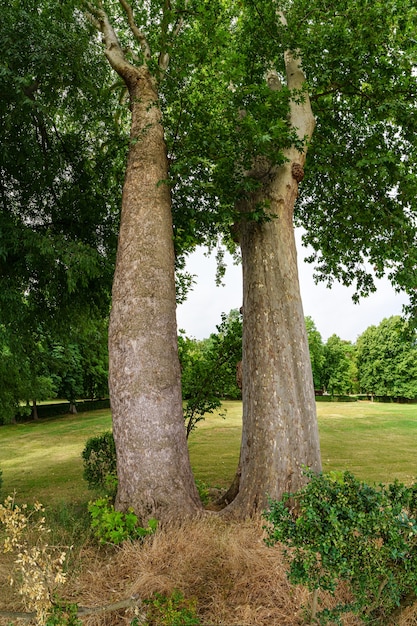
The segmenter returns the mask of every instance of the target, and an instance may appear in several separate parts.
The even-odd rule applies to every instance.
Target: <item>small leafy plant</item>
[[[145,626],[197,626],[202,624],[196,614],[196,605],[195,600],[185,599],[182,593],[176,589],[171,595],[167,596],[159,594],[155,594],[152,598],[144,601],[147,609]]]
[[[332,610],[323,610],[316,615],[313,607],[311,617],[324,624],[331,620],[340,623],[340,615],[349,611],[358,615],[363,622],[386,623],[386,619],[417,586],[417,552],[416,487],[408,488],[398,482],[388,486],[372,487],[356,479],[348,472],[332,475],[308,473],[309,483],[298,492],[284,495],[281,501],[271,501],[269,511],[264,514],[269,523],[267,527],[267,544],[272,545],[281,541],[286,547],[285,555],[290,564],[289,576],[290,582],[306,585],[311,591],[326,590],[334,593],[339,581],[346,582],[353,598],[352,602],[339,605]]]
[[[95,437],[89,438],[82,453],[83,463],[84,468],[83,477],[87,482],[90,489],[95,489],[114,498],[117,488],[116,457],[116,451],[115,444],[112,432],[109,431]]]
[[[91,517],[91,526],[95,536],[101,544],[111,544],[118,545],[128,540],[136,540],[147,536],[153,534],[156,530],[158,523],[156,519],[151,518],[146,528],[140,526],[136,515],[131,508],[126,512],[116,511],[108,496],[89,503],[88,507]]]
[[[78,617],[78,608],[77,604],[61,602],[58,599],[50,611],[48,617],[47,621],[45,626],[82,626],[82,622]]]

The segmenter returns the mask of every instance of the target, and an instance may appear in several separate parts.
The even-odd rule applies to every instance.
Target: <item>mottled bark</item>
[[[166,183],[168,176],[168,164],[158,96],[158,82],[149,70],[150,49],[145,37],[135,24],[130,3],[123,1],[122,5],[127,14],[129,25],[142,50],[143,63],[136,65],[127,60],[107,14],[93,3],[89,4],[91,21],[102,32],[106,55],[111,66],[123,79],[129,91],[131,115],[131,139],[123,191],[120,229],[113,287],[109,332],[109,385],[117,459],[118,487],[115,507],[125,510],[131,506],[144,524],[151,517],[163,520],[195,514],[202,507],[194,481],[189,460],[182,408],[181,379],[177,345],[176,307],[173,237],[170,188]]]
[[[182,407],[180,368],[177,349],[176,307],[170,188],[163,182],[169,175],[161,117],[154,82],[145,65],[134,72],[129,82],[132,115],[131,140],[123,193],[121,221],[116,266],[113,286],[109,338],[110,367],[109,380],[119,483],[116,504],[121,509],[132,507],[143,521],[153,515],[160,519],[172,516],[182,516],[195,512],[200,506],[189,462]]]
[[[303,170],[306,153],[292,149],[286,151],[287,162],[272,172],[269,180],[258,193],[238,206],[243,215],[239,228],[243,275],[243,371],[242,375],[243,425],[239,468],[240,474],[239,493],[230,505],[225,509],[225,513],[245,517],[263,510],[267,504],[267,497],[280,498],[283,492],[297,490],[304,482],[303,465],[320,472],[321,464],[314,391],[305,323],[299,286],[296,249],[293,224],[293,211]],[[291,120],[301,138],[310,138],[314,128],[314,120],[306,93],[305,102],[291,103]],[[286,55],[287,83],[291,90],[303,88],[304,77],[299,62],[290,55]],[[266,200],[269,205],[270,220],[261,224],[245,219],[245,214],[253,210],[258,202]]]

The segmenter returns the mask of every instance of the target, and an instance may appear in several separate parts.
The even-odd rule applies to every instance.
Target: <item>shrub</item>
[[[118,545],[127,540],[134,540],[142,538],[154,533],[157,527],[157,519],[150,519],[146,528],[140,526],[137,517],[131,508],[125,513],[121,511],[116,511],[114,507],[110,502],[108,496],[89,503],[88,508],[92,519],[91,524],[94,534],[100,543]]]
[[[1,493],[3,480],[1,467],[0,470],[0,495]]]
[[[196,615],[196,610],[195,601],[186,599],[181,592],[176,590],[169,596],[156,594],[150,599],[143,602],[147,606],[146,619],[146,626],[197,626],[202,623]]]
[[[414,592],[417,584],[417,554],[416,487],[408,488],[398,482],[388,486],[372,487],[355,479],[349,472],[330,475],[308,473],[310,482],[295,494],[284,494],[282,501],[270,501],[270,510],[264,515],[270,524],[267,528],[269,545],[281,542],[287,547],[285,554],[290,563],[289,578],[291,582],[303,584],[311,590],[327,590],[334,593],[339,581],[346,582],[353,598],[352,602],[316,614],[323,624],[333,619],[340,624],[340,614],[349,611],[354,612],[364,621],[386,622],[386,617],[404,601],[409,593]],[[312,607],[312,619],[315,619],[315,607]]]
[[[69,624],[76,626],[78,622],[49,621],[52,615],[64,617],[56,594],[57,588],[66,582],[64,567],[67,554],[66,550],[49,545],[50,530],[45,524],[44,509],[42,505],[36,502],[31,510],[26,504],[19,506],[15,503],[14,497],[10,496],[0,506],[0,515],[1,539],[3,551],[13,553],[16,571],[11,573],[10,583],[18,586],[19,593],[23,598],[28,609],[36,612],[36,623],[40,626],[48,624]]]
[[[109,431],[98,436],[88,439],[82,454],[84,468],[83,477],[87,482],[90,489],[96,489],[113,497],[116,491],[117,485],[116,460],[116,452],[114,439],[112,433]]]

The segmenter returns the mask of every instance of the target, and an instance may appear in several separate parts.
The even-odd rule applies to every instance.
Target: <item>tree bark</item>
[[[316,471],[321,471],[320,451],[313,381],[298,276],[297,257],[293,223],[293,211],[298,192],[298,183],[302,177],[306,153],[293,148],[286,151],[287,163],[273,171],[269,180],[260,191],[239,206],[242,216],[239,227],[243,274],[243,371],[242,376],[243,422],[240,461],[239,494],[223,512],[243,518],[266,509],[268,496],[278,500],[284,492],[298,490],[306,482],[302,467],[307,466]],[[291,102],[291,120],[301,139],[311,137],[314,127],[314,121],[307,94],[304,101]],[[287,53],[286,60],[288,88],[297,90],[303,88],[304,78],[298,59]],[[270,220],[260,224],[245,218],[245,214],[254,210],[258,202],[268,200]]]
[[[166,182],[168,178],[168,164],[158,96],[158,85],[147,64],[151,52],[145,37],[134,23],[132,7],[123,2],[132,32],[142,48],[143,64],[135,65],[127,60],[106,12],[92,3],[88,3],[90,20],[102,32],[106,56],[111,66],[123,79],[129,91],[131,115],[130,145],[123,190],[120,228],[109,327],[109,386],[117,460],[118,488],[115,507],[122,510],[132,507],[144,525],[151,516],[163,521],[175,517],[183,517],[194,514],[202,508],[190,466],[182,408],[181,377],[177,346],[176,306],[173,236],[170,189]]]
[[[195,513],[201,506],[190,467],[182,408],[180,368],[177,349],[177,337],[173,239],[170,188],[165,182],[168,177],[168,166],[161,117],[155,85],[147,67],[143,66],[134,73],[128,83],[132,111],[131,142],[123,191],[121,221],[113,289],[109,334],[109,381],[114,433],[117,455],[118,488],[116,505],[120,510],[132,507],[143,522],[154,516],[159,519]]]

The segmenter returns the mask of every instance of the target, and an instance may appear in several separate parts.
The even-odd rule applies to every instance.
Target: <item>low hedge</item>
[[[37,413],[39,419],[53,417],[68,414],[70,411],[70,402],[62,402],[60,403],[45,404],[37,405]],[[88,400],[76,401],[76,408],[78,413],[103,409],[110,409],[110,402],[109,397],[105,399]],[[20,415],[16,416],[16,422],[25,422],[33,419],[33,412],[30,416],[24,415],[25,416]]]
[[[317,394],[315,398],[317,402],[357,402],[358,398],[356,396],[340,395],[325,395],[319,396]]]

